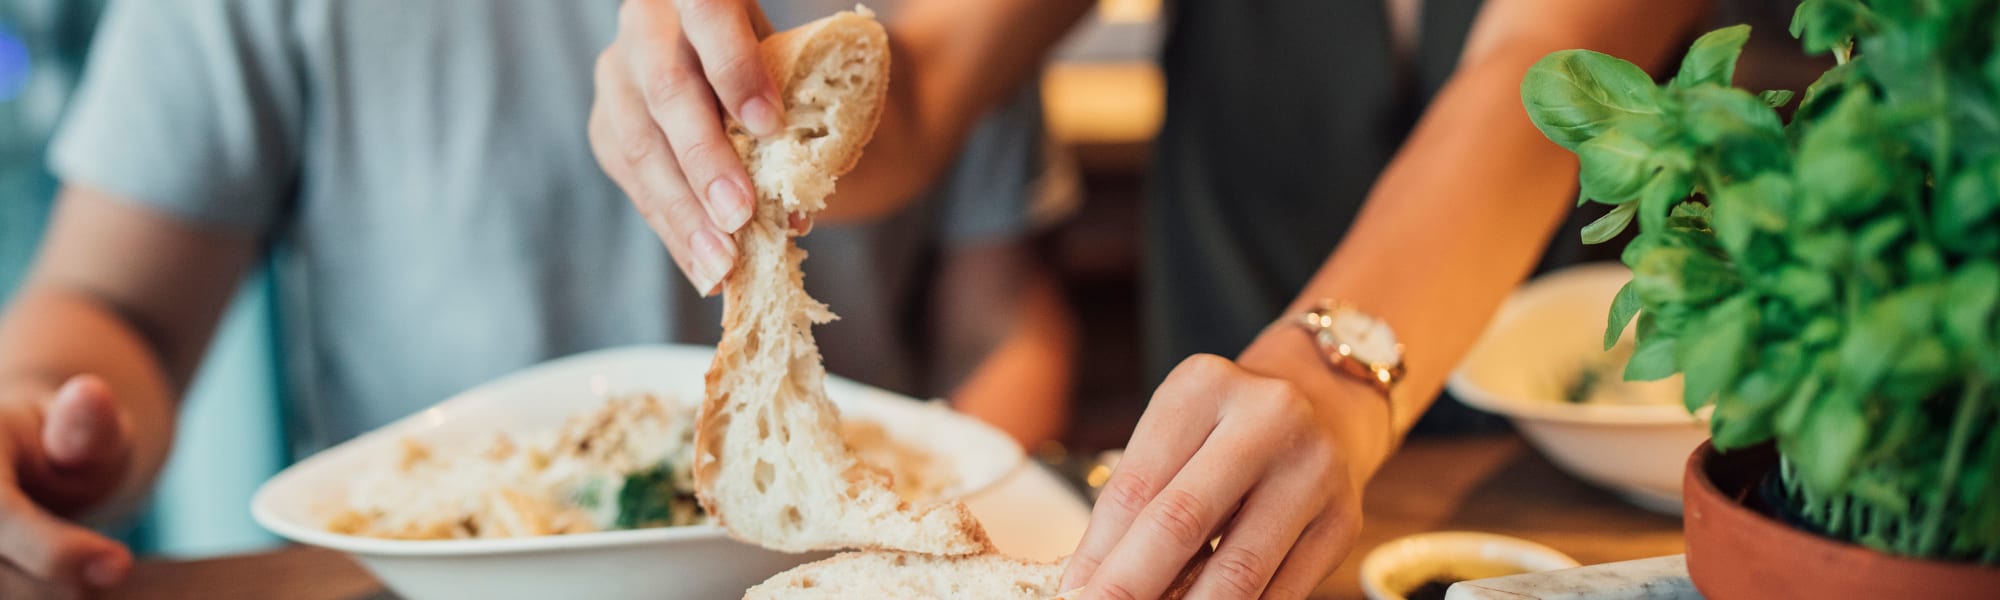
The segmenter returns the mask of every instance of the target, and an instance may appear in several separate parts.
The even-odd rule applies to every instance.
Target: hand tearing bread
[[[780,134],[756,140],[732,124],[731,135],[757,189],[755,216],[735,235],[740,257],[726,284],[723,333],[706,379],[707,391],[697,422],[693,471],[698,498],[709,514],[739,540],[786,552],[855,548],[894,550],[941,556],[989,553],[991,544],[974,516],[957,501],[912,506],[894,493],[888,474],[860,462],[841,441],[837,409],[825,395],[823,362],[810,328],[835,316],[803,291],[800,265],[805,256],[788,235],[791,213],[810,214],[822,208],[836,178],[855,165],[881,114],[889,75],[889,48],[883,27],[864,10],[838,14],[772,36],[761,43],[766,67],[783,91],[785,128]]]

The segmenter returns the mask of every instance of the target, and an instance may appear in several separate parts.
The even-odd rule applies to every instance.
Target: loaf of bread
[[[784,92],[784,132],[757,140],[732,125],[732,135],[755,183],[757,199],[754,218],[736,234],[739,260],[726,282],[723,333],[706,380],[706,396],[696,423],[693,472],[698,498],[709,514],[736,538],[768,548],[790,552],[851,548],[895,550],[942,556],[981,554],[992,548],[980,524],[960,502],[912,504],[895,494],[888,474],[861,463],[842,441],[836,408],[826,397],[822,359],[811,328],[834,318],[828,308],[808,296],[802,286],[801,262],[806,255],[790,239],[789,215],[818,211],[833,191],[835,179],[855,165],[880,116],[888,82],[890,54],[884,29],[865,9],[841,13],[771,36],[761,44],[767,68]]]

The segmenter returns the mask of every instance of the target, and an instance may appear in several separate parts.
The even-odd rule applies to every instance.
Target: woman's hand
[[[702,295],[713,293],[734,264],[737,251],[730,235],[751,219],[755,192],[749,177],[723,127],[723,110],[758,137],[775,133],[781,126],[782,101],[763,64],[757,41],[772,32],[754,0],[626,0],[619,13],[616,40],[599,56],[595,73],[595,96],[588,127],[593,154],[609,176],[624,190],[649,225],[665,243],[677,264]]]
[[[133,447],[130,426],[106,383],[95,377],[79,375],[55,390],[33,385],[3,385],[0,390],[0,561],[34,578],[71,585],[110,586],[123,579],[131,565],[131,553],[116,542],[69,520],[107,500],[123,480],[132,462]]]
[[[1148,600],[1161,597],[1198,548],[1220,535],[1219,545],[1188,589],[1188,598],[1305,598],[1346,556],[1361,523],[1358,482],[1336,433],[1336,424],[1296,384],[1251,372],[1235,362],[1213,355],[1196,355],[1181,363],[1158,388],[1121,461],[1101,492],[1086,533],[1063,578],[1063,590],[1087,585],[1085,597],[1095,600]],[[1315,386],[1325,390],[1367,390],[1366,386]]]

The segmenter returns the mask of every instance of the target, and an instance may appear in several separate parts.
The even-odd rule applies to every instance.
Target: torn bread
[[[745,592],[744,600],[908,600],[947,599],[970,600],[1051,600],[1057,597],[1063,564],[1030,562],[994,554],[957,557],[940,557],[891,552],[850,552],[788,570]]]
[[[889,474],[863,464],[841,441],[837,410],[825,394],[823,364],[810,327],[834,318],[828,309],[804,293],[800,265],[805,255],[789,238],[788,215],[793,212],[811,213],[822,207],[836,177],[853,166],[880,116],[889,72],[889,50],[884,29],[865,10],[838,14],[770,37],[762,43],[766,65],[783,91],[785,128],[781,134],[755,140],[731,127],[757,189],[755,217],[736,234],[739,261],[727,281],[722,337],[707,377],[707,394],[697,419],[693,471],[698,498],[710,515],[738,539],[786,553],[845,548],[891,549],[937,555],[965,555],[988,551],[991,544],[971,512],[957,502],[911,505],[893,491]]]

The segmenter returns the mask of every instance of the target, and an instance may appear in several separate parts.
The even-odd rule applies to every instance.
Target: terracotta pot
[[[2000,568],[1965,563],[1920,560],[1893,556],[1798,529],[1773,518],[1755,493],[1758,484],[1777,467],[1777,452],[1769,445],[1718,454],[1706,441],[1690,458],[1684,477],[1684,522],[1688,569],[1695,585],[1709,600],[1754,600],[1859,598],[1990,599],[2000,597]]]

